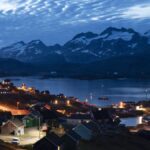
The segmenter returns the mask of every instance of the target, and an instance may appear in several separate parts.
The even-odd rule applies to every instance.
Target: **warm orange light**
[[[11,109],[5,106],[0,105],[0,110],[5,111],[10,111]]]
[[[51,108],[47,103],[44,107],[49,110],[51,109]]]
[[[144,105],[139,105],[141,106],[136,106],[136,110],[139,111],[146,111],[146,109],[142,106]]]
[[[125,103],[124,102],[120,102],[119,104],[119,108],[125,108]]]
[[[56,106],[58,104],[58,100],[55,100],[54,103]]]
[[[67,105],[70,106],[70,100],[67,100]]]
[[[13,116],[18,115],[28,115],[30,112],[26,110],[16,109],[9,106],[1,105],[0,106],[0,110],[5,111],[11,112],[11,113]]]
[[[55,110],[60,113],[65,114],[67,112],[64,110]]]

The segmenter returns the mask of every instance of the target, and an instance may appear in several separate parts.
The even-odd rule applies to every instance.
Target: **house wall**
[[[11,122],[7,122],[6,124],[1,127],[1,134],[10,135],[10,134],[19,135],[24,135],[24,126],[18,127],[18,128]]]
[[[29,127],[33,127],[38,126],[38,122],[39,124],[38,119],[26,118],[22,120],[24,121],[23,122],[24,126],[28,128]]]
[[[16,128],[15,133],[15,135],[24,135],[24,127],[22,126],[23,127]]]
[[[15,125],[10,122],[7,122],[6,124],[1,127],[1,134],[12,134],[14,131],[15,133],[16,127],[17,126],[13,126]]]

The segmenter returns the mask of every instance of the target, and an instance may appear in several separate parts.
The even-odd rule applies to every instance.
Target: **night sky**
[[[73,37],[76,33],[91,31],[99,33],[105,28],[109,26],[120,27],[130,27],[135,29],[139,31],[139,32],[143,32],[150,29],[150,0],[0,0],[0,47],[22,40],[26,42],[35,39],[40,39],[48,45],[56,43],[62,44]]]

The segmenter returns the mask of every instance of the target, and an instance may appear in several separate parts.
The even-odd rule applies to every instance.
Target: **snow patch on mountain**
[[[84,37],[77,38],[71,41],[71,43],[78,44],[89,45],[91,42],[92,41],[96,40],[101,38],[101,36],[99,36],[92,38],[87,39],[87,38],[83,36]]]
[[[61,55],[63,53],[59,50],[55,51],[56,54]]]
[[[139,44],[136,43],[134,43],[128,46],[129,47],[133,49]]]
[[[106,40],[115,40],[122,39],[126,41],[130,41],[132,39],[133,35],[133,33],[123,32],[112,31],[112,34],[111,35],[107,34],[100,36]]]

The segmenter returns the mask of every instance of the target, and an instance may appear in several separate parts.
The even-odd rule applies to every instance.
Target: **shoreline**
[[[84,77],[86,76],[82,77],[78,77],[74,76],[73,77],[60,75],[61,76],[53,76],[37,75],[0,75],[0,78],[14,78],[29,77],[33,77],[33,78],[35,77],[41,80],[54,79],[71,79],[84,81],[84,80],[86,81],[87,80],[91,81],[89,80],[93,81],[92,80],[94,81],[95,80],[140,80],[138,81],[143,80],[150,80],[150,77]]]

